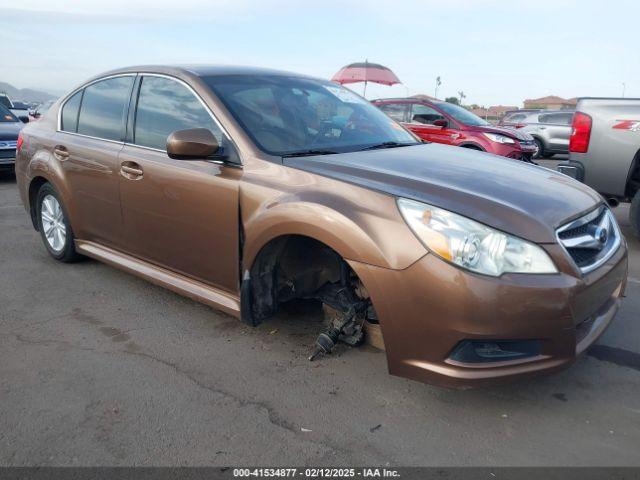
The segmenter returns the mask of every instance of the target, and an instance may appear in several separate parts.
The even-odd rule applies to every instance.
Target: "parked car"
[[[0,105],[1,105],[10,110],[11,109],[13,108],[13,104],[7,94],[3,92],[0,92]]]
[[[518,129],[522,132],[530,134],[533,137],[537,147],[537,151],[533,158],[538,158],[551,157],[556,154],[568,154],[569,139],[571,132],[571,124],[574,112],[569,110],[561,111],[536,111],[511,115],[501,121],[502,125]]]
[[[423,140],[488,152],[514,159],[530,162],[536,151],[534,140],[530,135],[507,128],[496,127],[462,107],[450,103],[432,100],[412,98],[402,98],[400,99],[385,99],[375,100],[371,102],[392,118],[401,123]]]
[[[573,119],[569,148],[570,153],[569,160],[559,165],[558,170],[587,184],[602,194],[614,205],[621,201],[630,202],[629,220],[637,235],[640,235],[640,99],[618,98],[580,98]]]
[[[0,104],[0,171],[9,170],[13,170],[15,162],[18,136],[23,124],[13,113],[3,105]]]
[[[55,102],[54,100],[50,100],[38,105],[30,111],[30,120],[35,120],[39,119],[42,115],[48,111],[48,110]]]
[[[338,339],[356,346],[364,332],[381,332],[390,373],[422,381],[464,387],[507,380],[563,368],[595,341],[613,319],[625,288],[628,249],[612,214],[599,194],[565,175],[522,162],[511,162],[472,150],[422,142],[360,96],[334,83],[310,77],[254,68],[201,66],[187,68],[167,67],[129,67],[97,76],[64,97],[38,121],[28,124],[22,131],[16,168],[21,199],[49,254],[58,261],[71,262],[86,254],[225,311],[253,326],[265,321],[293,299],[311,299],[324,303],[329,323],[317,340],[317,352],[329,352]]]

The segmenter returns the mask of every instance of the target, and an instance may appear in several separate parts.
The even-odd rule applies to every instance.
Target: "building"
[[[534,99],[526,99],[524,102],[524,109],[547,109],[551,110],[568,109],[575,109],[577,102],[577,98],[566,99],[552,95]]]

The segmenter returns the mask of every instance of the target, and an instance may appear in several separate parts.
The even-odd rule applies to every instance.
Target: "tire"
[[[632,200],[629,213],[629,217],[630,223],[634,232],[636,236],[640,237],[640,190],[638,190]]]
[[[50,183],[46,183],[41,186],[36,198],[37,222],[41,237],[46,249],[53,258],[61,262],[70,263],[76,262],[83,258],[75,249],[73,232],[69,223],[67,214],[59,195]]]
[[[534,138],[534,141],[538,149],[537,150],[532,156],[532,159],[539,159],[543,158],[545,154],[544,151],[544,146],[542,142],[542,141],[537,138]]]

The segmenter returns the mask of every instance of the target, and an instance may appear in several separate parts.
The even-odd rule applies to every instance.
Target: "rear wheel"
[[[38,227],[44,244],[51,256],[60,261],[69,263],[77,261],[82,258],[75,250],[73,233],[61,201],[60,197],[50,183],[44,183],[38,192],[37,199],[37,217]]]
[[[636,236],[640,237],[640,190],[638,190],[632,200],[630,209],[629,216],[630,223]]]
[[[534,137],[534,142],[536,145],[537,149],[535,153],[532,156],[533,159],[538,159],[543,158],[545,154],[544,151],[544,146],[542,142],[538,139]]]

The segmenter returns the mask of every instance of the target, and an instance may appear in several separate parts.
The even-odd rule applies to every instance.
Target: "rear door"
[[[451,126],[451,121],[440,112],[426,105],[414,103],[410,105],[409,117],[406,126],[420,137],[428,141],[452,145],[461,135]],[[447,127],[437,126],[432,123],[437,120],[449,122]]]
[[[171,132],[193,128],[209,128],[224,148],[233,148],[212,114],[191,88],[179,80],[164,76],[142,75],[136,85],[137,98],[131,111],[127,143],[120,154],[120,186],[123,218],[128,252],[147,261],[237,294],[239,279],[239,250],[238,191],[242,169],[205,160],[173,160],[166,155],[166,141]]]
[[[548,148],[554,151],[568,152],[569,139],[571,132],[571,124],[573,116],[573,112],[558,112],[539,115],[539,129],[546,130],[546,136],[548,144]]]
[[[119,166],[118,155],[123,146],[127,111],[135,76],[129,74],[109,78],[92,83],[70,97],[62,107],[59,129],[54,138],[53,154],[58,159],[65,174],[67,185],[73,198],[72,204],[66,207],[73,209],[74,233],[77,238],[98,242],[105,245],[118,248],[122,247],[122,220],[119,193]]]

